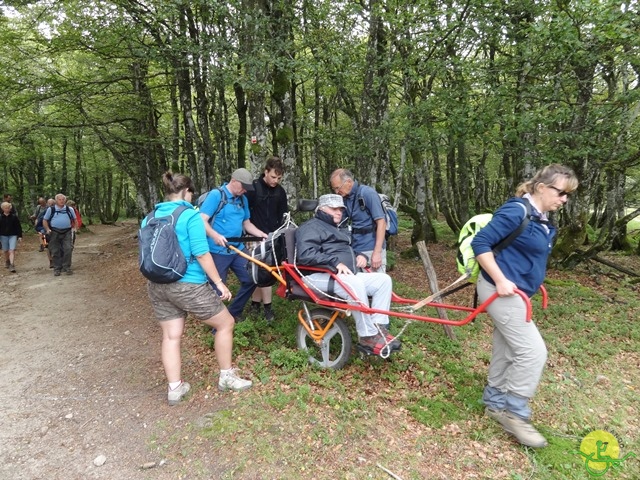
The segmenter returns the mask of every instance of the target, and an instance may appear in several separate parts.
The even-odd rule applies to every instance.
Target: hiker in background
[[[16,208],[13,202],[12,195],[10,194],[4,194],[3,197],[3,202],[6,202],[11,204],[11,213],[16,216],[18,216],[18,213]]]
[[[40,252],[44,251],[46,243],[43,241],[44,233],[40,234],[38,230],[38,223],[41,219],[45,212],[47,208],[47,203],[44,197],[39,197],[35,208],[33,214],[29,217],[40,236],[40,245],[39,250]]]
[[[391,302],[392,288],[392,279],[384,272],[363,272],[359,270],[366,266],[367,260],[366,256],[351,247],[351,238],[347,231],[337,228],[343,217],[344,204],[341,195],[328,194],[320,196],[314,217],[302,224],[295,232],[296,265],[323,268],[330,270],[353,292],[355,298],[327,273],[322,272],[309,274],[304,277],[304,282],[312,288],[348,299],[348,303],[365,305],[377,310],[389,310]],[[387,356],[393,351],[401,349],[401,343],[388,332],[389,315],[378,313],[369,314],[354,309],[351,312],[355,320],[360,346],[371,354]]]
[[[227,307],[237,322],[243,321],[242,313],[246,303],[251,296],[256,286],[253,282],[247,270],[247,260],[235,252],[227,248],[227,243],[233,245],[238,249],[244,252],[244,245],[240,242],[228,242],[227,238],[234,238],[241,237],[244,229],[247,234],[262,238],[267,238],[267,234],[255,226],[250,220],[250,216],[248,202],[244,194],[253,190],[253,178],[249,171],[243,168],[239,168],[233,172],[229,182],[209,192],[200,208],[200,214],[205,223],[210,252],[222,280],[225,284],[229,270],[233,271],[240,283],[240,287],[233,302]],[[209,278],[211,282],[215,283],[213,278]],[[222,209],[218,208],[222,203]]]
[[[5,266],[13,273],[17,273],[14,264],[16,247],[18,242],[22,240],[22,228],[19,219],[12,211],[13,209],[11,204],[3,201],[0,207],[2,211],[0,214],[0,240],[5,256]]]
[[[60,193],[55,196],[55,204],[48,208],[43,217],[43,224],[46,234],[50,236],[49,247],[52,256],[54,267],[54,276],[60,276],[62,270],[69,276],[74,272],[71,270],[72,250],[72,230],[77,228],[77,224],[74,211],[66,205],[66,196]]]
[[[471,245],[481,269],[477,284],[478,302],[483,302],[497,292],[499,297],[486,308],[493,321],[493,348],[487,383],[483,395],[487,415],[498,422],[523,445],[538,448],[546,446],[548,441],[530,424],[531,414],[529,403],[537,388],[547,359],[547,350],[543,339],[533,321],[526,322],[526,307],[522,298],[514,293],[516,288],[531,296],[537,292],[545,277],[548,256],[551,252],[556,229],[548,220],[547,214],[561,208],[568,200],[569,196],[578,186],[578,181],[573,171],[561,165],[552,164],[537,172],[533,178],[518,187],[515,198],[510,199],[496,211],[489,223],[476,234]],[[532,218],[523,232],[496,256],[491,249],[518,228],[526,211],[521,198],[528,200],[531,206]]]
[[[81,229],[83,225],[81,216],[79,211],[76,205],[76,202],[72,200],[67,200],[66,205],[74,210],[75,216],[76,216],[77,228],[72,231],[72,245],[76,245],[75,244],[77,233],[77,231]]]
[[[34,226],[36,225],[38,217],[46,210],[47,206],[46,199],[43,197],[39,197],[33,213],[29,218],[33,222]]]
[[[330,184],[332,191],[343,197],[347,215],[350,219],[353,244],[353,249],[364,254],[368,257],[372,271],[386,272],[387,261],[386,256],[386,217],[377,192],[371,187],[359,184],[349,170],[341,168],[334,171],[330,177]]]
[[[51,249],[47,248],[50,240],[50,235],[46,233],[43,223],[44,216],[48,208],[55,204],[55,200],[52,198],[46,201],[45,208],[40,212],[35,225],[35,229],[39,236],[41,245],[40,251],[46,250],[49,263],[49,269],[54,267],[51,253]]]
[[[267,233],[272,233],[283,225],[283,218],[288,209],[287,195],[284,189],[280,184],[284,173],[284,165],[279,157],[272,156],[267,160],[263,174],[260,178],[253,181],[254,191],[247,191],[245,195],[248,199],[251,222],[260,230]],[[263,307],[265,319],[270,322],[275,318],[272,309],[272,287],[257,287],[252,295],[251,312],[260,313],[261,302]]]
[[[190,389],[190,385],[182,380],[181,371],[181,338],[183,334],[187,312],[197,319],[217,330],[214,346],[220,372],[218,387],[222,391],[227,390],[242,391],[252,386],[252,382],[238,377],[232,367],[232,352],[234,320],[222,301],[231,299],[231,293],[222,280],[210,255],[204,224],[197,211],[192,208],[193,183],[189,177],[167,171],[162,178],[166,201],[156,205],[156,217],[168,216],[177,208],[184,205],[190,207],[179,216],[175,226],[176,235],[185,258],[195,258],[188,265],[185,275],[177,282],[162,284],[148,281],[148,293],[156,317],[162,329],[162,362],[168,382],[168,391],[167,396],[169,405],[176,405]],[[207,281],[207,275],[215,283],[220,295],[212,289]]]

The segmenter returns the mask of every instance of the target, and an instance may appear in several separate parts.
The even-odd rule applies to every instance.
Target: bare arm
[[[229,290],[226,285],[222,282],[221,278],[215,266],[215,264],[210,254],[206,253],[202,255],[196,256],[196,259],[207,275],[215,285],[221,293],[220,298],[223,300],[228,300],[231,298],[231,294]]]
[[[373,269],[377,269],[381,267],[382,263],[382,251],[384,243],[386,232],[386,220],[384,217],[379,219],[375,220],[376,226],[376,236],[375,243],[373,251],[371,258],[371,266]]]
[[[206,235],[211,238],[212,238],[215,244],[224,247],[227,242],[225,237],[214,230],[209,222],[210,216],[206,214],[201,212],[200,215],[204,222],[205,226]]]
[[[268,234],[259,229],[249,220],[245,220],[243,223],[243,227],[244,231],[250,235],[257,237],[259,237],[265,239],[268,237]]]

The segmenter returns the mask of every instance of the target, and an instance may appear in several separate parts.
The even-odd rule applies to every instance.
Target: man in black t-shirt
[[[251,222],[264,232],[270,233],[282,226],[284,214],[288,211],[288,205],[286,192],[280,184],[284,173],[284,165],[280,158],[273,156],[268,159],[262,176],[253,182],[254,192],[247,192],[246,196],[248,200],[251,218]],[[261,301],[264,307],[264,315],[266,320],[270,322],[275,318],[271,307],[272,299],[272,287],[264,287],[256,288],[252,297],[251,310],[254,314],[259,312]]]

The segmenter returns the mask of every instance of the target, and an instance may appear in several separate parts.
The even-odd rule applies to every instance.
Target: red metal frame
[[[354,300],[358,301],[357,297],[352,293],[348,286],[344,284],[336,274],[325,269],[304,266],[300,267],[284,261],[278,266],[270,266],[261,262],[232,246],[228,247],[248,260],[255,263],[271,272],[280,284],[276,293],[283,298],[288,298],[291,294],[289,286],[291,282],[300,287],[309,298],[308,301],[335,310],[356,310],[368,314],[379,313],[394,317],[453,326],[462,326],[471,322],[481,313],[485,312],[488,305],[498,297],[497,292],[476,308],[433,302],[429,302],[423,307],[438,308],[449,310],[468,312],[467,316],[461,320],[452,320],[418,314],[414,312],[406,312],[391,310],[381,310],[358,304],[350,304],[344,301],[336,301],[323,298],[312,288],[306,285],[298,271],[299,267],[307,271],[327,273],[347,291]],[[526,294],[517,288],[515,293],[523,299],[526,307],[526,321],[531,322],[532,308],[530,300]],[[400,296],[392,292],[392,303],[411,305],[419,303],[419,300],[409,299]],[[542,308],[547,309],[548,298],[546,289],[541,285],[542,303]]]
[[[449,310],[468,312],[467,316],[460,320],[452,320],[418,314],[414,312],[404,312],[392,310],[381,310],[358,304],[350,304],[343,301],[337,301],[321,298],[315,290],[307,286],[294,265],[284,262],[279,266],[283,279],[276,293],[283,298],[288,298],[289,292],[287,286],[287,279],[298,285],[309,298],[309,301],[328,308],[346,310],[355,310],[370,314],[379,313],[395,317],[454,326],[462,326],[471,322],[481,313],[485,312],[488,305],[498,297],[497,293],[475,308],[434,302],[427,303],[426,307],[437,308],[443,308]],[[349,293],[350,289],[340,279],[337,275],[324,269],[309,267],[305,266],[303,270],[327,273]],[[517,288],[516,293],[524,300],[526,308],[526,322],[531,321],[532,309],[530,300],[525,293]],[[409,305],[416,304],[419,300],[404,298],[392,292],[392,303]],[[546,291],[542,286],[543,308],[547,306],[547,296]],[[357,301],[356,296],[350,293],[350,297]]]

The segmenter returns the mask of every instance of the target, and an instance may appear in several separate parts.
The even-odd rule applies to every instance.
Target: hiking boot
[[[50,260],[49,263],[49,268],[54,268],[54,265],[52,260]]]
[[[43,252],[44,250],[44,246],[42,243],[39,248],[39,252]]]
[[[271,308],[265,308],[264,311],[264,316],[267,322],[270,323],[274,320],[275,317],[273,312]]]
[[[62,273],[58,270],[54,270],[54,276],[60,276],[61,274]]]
[[[359,345],[362,349],[375,355],[384,355],[386,359],[386,357],[393,351],[390,342],[387,341],[386,337],[381,334],[376,334],[376,335],[365,337],[359,337]]]
[[[252,301],[249,307],[249,315],[254,317],[258,317],[260,313],[260,311],[261,303]]]
[[[178,387],[173,390],[169,390],[167,395],[168,401],[169,406],[173,406],[178,404],[182,399],[190,390],[190,384],[186,382],[182,381]]]
[[[390,334],[387,328],[388,325],[382,324],[377,324],[377,326],[380,330],[383,335],[384,335],[387,342],[390,346],[392,351],[397,351],[401,350],[402,343],[397,338]]]
[[[9,269],[10,272],[12,273],[16,273],[16,270],[13,264],[10,264]]]
[[[252,386],[252,381],[243,379],[237,376],[235,369],[231,369],[226,373],[221,373],[220,376],[218,388],[221,391],[231,390],[236,391],[242,391],[247,389]]]
[[[68,270],[64,270],[64,274],[65,273],[68,275],[72,275],[74,273],[73,270],[69,269]]]
[[[487,407],[485,411],[488,416],[502,425],[503,429],[508,433],[514,436],[521,444],[534,448],[541,448],[548,445],[546,439],[534,428],[529,421],[525,420],[510,412],[494,410]]]

